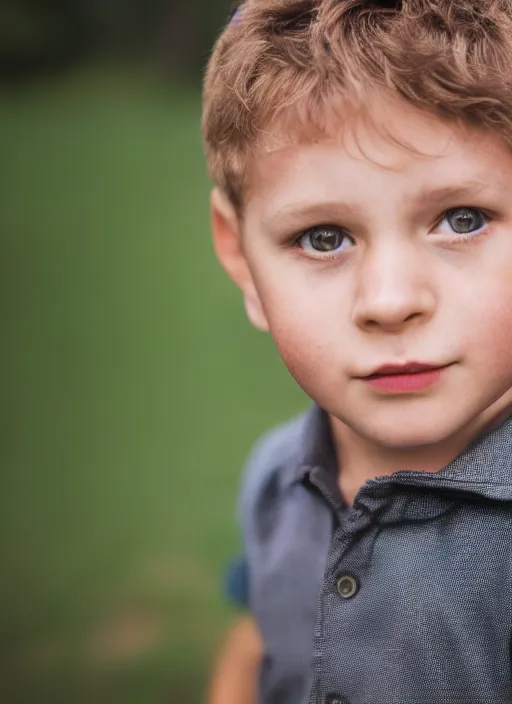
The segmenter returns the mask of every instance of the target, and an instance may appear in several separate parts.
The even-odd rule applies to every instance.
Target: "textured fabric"
[[[360,490],[352,507],[344,506],[337,488],[335,460],[324,413],[316,408],[268,434],[257,445],[247,465],[239,506],[244,531],[249,580],[249,603],[265,641],[265,655],[261,671],[260,704],[504,704],[512,701],[510,646],[512,620],[511,562],[512,542],[512,424],[510,420],[477,441],[446,468],[436,473],[402,472],[367,482]]]

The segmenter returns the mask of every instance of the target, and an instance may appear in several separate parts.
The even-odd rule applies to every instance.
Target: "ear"
[[[214,188],[211,195],[211,219],[214,249],[220,263],[233,281],[242,291],[247,315],[251,323],[260,330],[267,332],[269,328],[264,310],[251,273],[243,247],[242,234],[239,219],[232,204],[220,189]]]

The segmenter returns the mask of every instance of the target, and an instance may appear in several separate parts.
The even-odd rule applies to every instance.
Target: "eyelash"
[[[483,218],[485,222],[481,229],[466,233],[454,233],[451,238],[444,235],[443,239],[451,244],[463,243],[475,240],[489,234],[489,225],[493,219],[492,215],[483,209],[472,206],[457,206],[449,209],[443,212],[442,216],[437,220],[432,229],[438,228],[447,217],[454,211],[468,209],[479,213]],[[300,244],[301,240],[308,235],[320,230],[335,230],[346,237],[355,242],[354,237],[341,226],[332,224],[324,224],[308,228],[293,238],[290,244],[296,250],[298,255],[323,261],[338,259],[343,254],[338,250],[322,253],[318,250],[316,255],[307,254],[304,249]]]

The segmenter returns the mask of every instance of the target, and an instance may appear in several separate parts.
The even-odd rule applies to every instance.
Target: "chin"
[[[362,436],[383,447],[396,450],[408,450],[423,447],[429,447],[442,444],[462,431],[465,425],[456,422],[454,418],[451,423],[448,419],[409,418],[397,422],[374,423],[364,428],[353,428]]]

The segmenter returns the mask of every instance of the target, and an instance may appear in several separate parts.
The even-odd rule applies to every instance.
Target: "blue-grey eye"
[[[324,253],[343,251],[353,245],[352,240],[345,231],[340,228],[332,226],[318,226],[307,231],[302,235],[298,241],[302,249],[307,252]]]
[[[488,219],[480,210],[472,208],[463,207],[450,210],[446,214],[444,219],[448,224],[452,231],[458,234],[466,234],[475,232],[480,230],[487,225]]]

